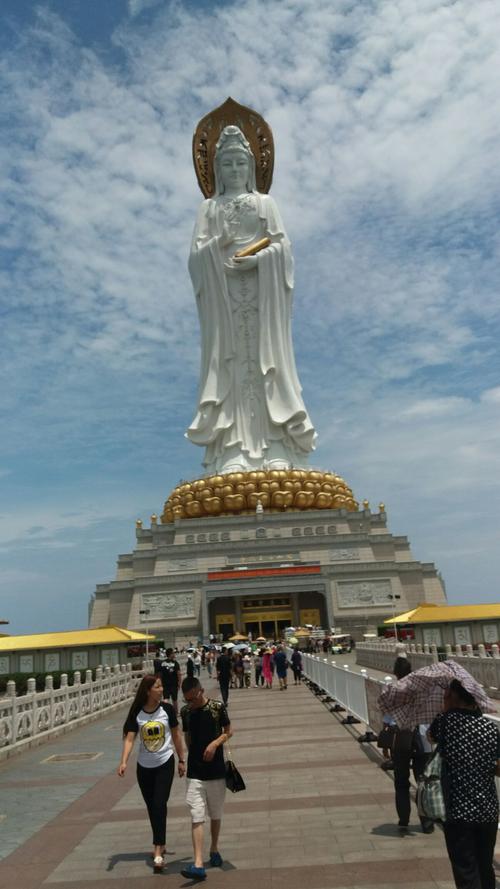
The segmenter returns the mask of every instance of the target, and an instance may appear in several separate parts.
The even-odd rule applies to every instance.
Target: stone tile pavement
[[[353,730],[343,726],[304,685],[286,690],[245,689],[231,691],[230,714],[235,732],[232,753],[246,780],[248,791],[227,798],[220,846],[225,862],[222,870],[209,871],[206,885],[223,889],[254,889],[261,886],[275,889],[383,889],[454,889],[441,831],[426,837],[420,832],[415,811],[411,835],[401,838],[396,830],[392,778],[377,767],[379,758],[370,746],[357,744]],[[0,889],[135,889],[150,880],[174,889],[193,886],[179,874],[183,865],[191,859],[190,829],[184,802],[184,782],[176,778],[170,800],[167,834],[168,866],[163,876],[154,876],[149,858],[151,833],[132,767],[123,780],[115,775],[121,747],[120,733],[125,711],[111,715],[0,765]],[[46,762],[52,754],[99,753],[96,759],[73,762]],[[208,693],[215,692],[214,684],[204,679]]]

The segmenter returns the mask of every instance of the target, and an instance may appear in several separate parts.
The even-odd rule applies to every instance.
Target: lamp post
[[[149,660],[149,632],[147,629],[146,648],[146,660]],[[141,616],[143,615],[147,617],[150,613],[150,609],[143,609],[138,611]]]
[[[392,602],[393,621],[396,617],[396,600],[402,599],[399,594],[388,594],[388,597]],[[398,624],[394,623],[395,639],[398,643],[398,634],[397,625]]]

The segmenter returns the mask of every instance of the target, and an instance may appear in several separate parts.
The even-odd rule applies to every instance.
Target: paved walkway
[[[342,725],[305,686],[292,686],[287,691],[254,689],[231,691],[230,713],[235,731],[233,755],[247,782],[247,792],[228,796],[220,846],[225,862],[223,871],[210,871],[205,885],[225,889],[254,889],[261,886],[276,889],[358,889],[454,889],[441,831],[426,837],[417,828],[402,839],[395,828],[392,778],[377,767],[379,760],[371,746],[358,744],[352,731]],[[5,889],[137,889],[151,882],[175,889],[194,885],[180,876],[180,868],[191,859],[190,831],[184,800],[184,782],[176,778],[170,802],[167,834],[168,868],[164,876],[153,876],[150,860],[150,831],[132,767],[123,780],[115,775],[121,747],[120,731],[125,712],[115,714],[12,759],[0,766],[0,888]],[[72,755],[84,753],[96,756],[75,761],[47,761],[51,755]],[[208,692],[214,684],[206,681]]]

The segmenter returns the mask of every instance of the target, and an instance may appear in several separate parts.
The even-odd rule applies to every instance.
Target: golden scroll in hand
[[[271,244],[271,240],[268,236],[252,244],[251,244],[245,248],[236,252],[234,255],[235,258],[242,258],[252,256],[256,254],[267,247]]]

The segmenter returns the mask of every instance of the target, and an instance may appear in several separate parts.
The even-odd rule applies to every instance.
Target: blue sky
[[[261,111],[275,131],[276,161],[273,189],[293,243],[296,263],[294,341],[305,400],[319,434],[315,465],[343,474],[358,498],[386,502],[391,532],[409,535],[416,558],[435,562],[444,577],[451,603],[499,600],[500,387],[499,210],[499,8],[493,1],[331,0],[196,4],[158,0],[59,0],[37,3],[3,0],[0,75],[2,94],[0,236],[1,337],[0,552],[1,614],[16,632],[86,626],[88,600],[96,583],[113,578],[117,554],[134,548],[134,520],[158,511],[177,480],[199,475],[202,453],[182,437],[195,407],[199,356],[198,323],[185,262],[200,196],[191,163],[191,135],[198,118],[230,96]]]

